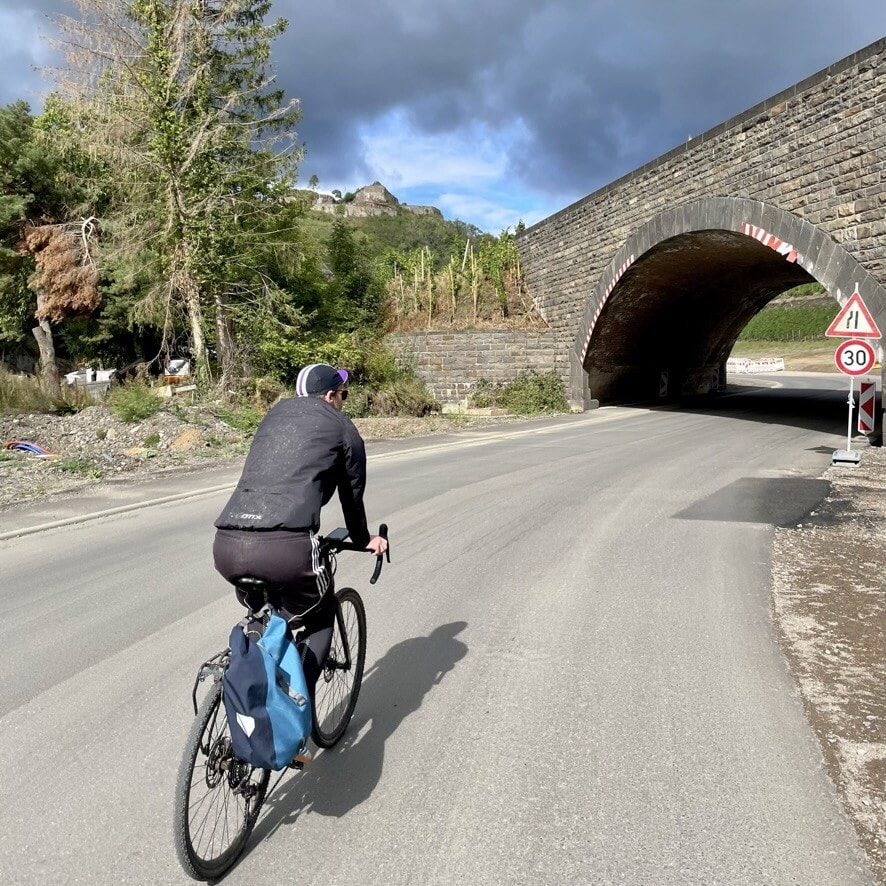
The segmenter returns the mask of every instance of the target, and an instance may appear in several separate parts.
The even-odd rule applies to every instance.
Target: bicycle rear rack
[[[217,682],[221,679],[229,663],[230,653],[230,647],[219,652],[203,663],[199,667],[192,691],[192,700],[195,716],[198,714],[197,692],[198,686],[211,676]]]

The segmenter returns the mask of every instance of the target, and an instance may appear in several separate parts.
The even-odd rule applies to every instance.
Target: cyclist
[[[283,399],[273,406],[259,424],[235,491],[214,524],[217,529],[213,549],[215,568],[231,583],[247,575],[265,580],[279,596],[280,609],[293,631],[304,629],[298,645],[303,654],[306,680],[312,692],[331,643],[335,613],[333,580],[319,554],[320,511],[337,489],[344,519],[352,541],[379,556],[387,550],[387,540],[368,531],[363,499],[366,477],[365,444],[350,418],[341,411],[348,392],[348,372],[323,363],[304,366],[296,380],[296,397]],[[257,611],[264,601],[246,599],[238,589],[239,601]]]

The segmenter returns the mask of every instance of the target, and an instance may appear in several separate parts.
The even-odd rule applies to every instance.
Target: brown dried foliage
[[[97,273],[89,251],[87,242],[81,231],[75,232],[61,225],[44,225],[30,228],[24,235],[25,250],[34,257],[38,269],[30,284],[41,295],[35,317],[57,322],[67,316],[90,313],[98,308],[101,298],[97,285]]]

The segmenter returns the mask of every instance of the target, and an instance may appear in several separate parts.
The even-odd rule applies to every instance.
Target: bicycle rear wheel
[[[366,616],[363,602],[357,591],[351,588],[344,588],[336,593],[338,608],[331,646],[324,666],[320,674],[312,697],[313,719],[312,738],[319,747],[330,748],[341,739],[353,714],[361,686],[365,660],[366,630]]]
[[[244,849],[266,795],[271,771],[254,768],[234,757],[222,697],[222,685],[218,680],[202,702],[189,734],[176,785],[174,824],[176,849],[179,860],[186,873],[197,880],[207,880],[221,876],[234,864]]]

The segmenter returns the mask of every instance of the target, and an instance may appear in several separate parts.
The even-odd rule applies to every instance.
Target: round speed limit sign
[[[835,357],[836,366],[842,373],[852,376],[859,376],[868,373],[874,365],[876,359],[874,349],[868,342],[860,339],[851,339],[841,343],[836,350]]]

